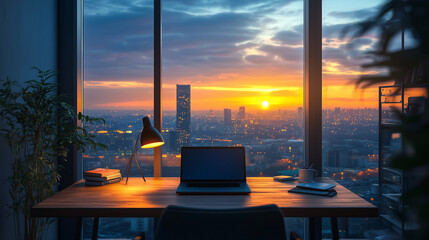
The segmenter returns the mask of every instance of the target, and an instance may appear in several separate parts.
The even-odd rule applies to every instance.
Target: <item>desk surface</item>
[[[296,185],[298,181],[290,182],[281,182],[275,181],[270,177],[250,177],[247,181],[252,193],[248,195],[176,195],[175,191],[179,183],[179,178],[163,177],[165,178],[148,178],[146,183],[140,178],[130,178],[126,186],[124,179],[122,182],[99,187],[87,187],[82,180],[76,183],[33,207],[31,213],[33,217],[159,217],[166,206],[172,204],[182,206],[201,208],[234,208],[256,206],[268,204],[277,204],[282,211],[285,217],[378,217],[378,208],[337,183],[336,187],[337,195],[333,197],[328,197],[291,193],[287,191]],[[328,178],[320,178],[319,182],[336,183]]]

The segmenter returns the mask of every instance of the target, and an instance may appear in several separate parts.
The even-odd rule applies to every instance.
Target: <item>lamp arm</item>
[[[127,183],[129,176],[132,160],[133,156],[135,159],[135,154],[138,143],[138,141],[141,135],[141,130],[137,137],[134,148],[132,155],[131,155],[127,164],[125,172],[127,173],[126,183]],[[137,160],[136,161],[137,163]]]
[[[141,136],[141,130],[137,137],[134,148],[132,156],[133,155],[135,155],[136,150],[140,136]]]

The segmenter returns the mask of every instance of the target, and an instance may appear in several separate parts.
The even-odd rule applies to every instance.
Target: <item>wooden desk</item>
[[[337,195],[333,197],[328,197],[289,193],[288,190],[294,187],[298,182],[281,182],[275,181],[270,177],[252,177],[247,180],[252,193],[248,195],[176,195],[175,191],[179,183],[179,178],[148,178],[146,183],[140,178],[130,178],[126,186],[125,181],[100,187],[86,187],[83,180],[76,183],[33,207],[31,213],[33,217],[88,217],[134,217],[153,217],[158,218],[166,207],[171,204],[188,207],[205,208],[235,208],[256,206],[268,204],[276,204],[282,210],[284,217],[378,217],[378,208],[337,183],[336,187]],[[336,183],[328,178],[319,178],[319,182]]]

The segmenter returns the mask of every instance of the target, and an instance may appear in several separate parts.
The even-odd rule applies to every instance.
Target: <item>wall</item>
[[[0,80],[8,76],[17,81],[22,82],[33,78],[34,72],[31,67],[35,66],[45,70],[50,69],[57,70],[57,0],[0,0]],[[0,140],[0,239],[14,239],[13,221],[8,208],[9,198],[7,178],[10,173],[10,156],[6,144]],[[56,239],[56,226],[52,225],[49,239]]]

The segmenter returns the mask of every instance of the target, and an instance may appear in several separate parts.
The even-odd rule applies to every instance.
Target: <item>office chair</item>
[[[287,240],[283,216],[279,208],[275,205],[267,205],[255,207],[235,209],[199,209],[174,206],[170,205],[164,211],[159,221],[157,232],[156,230],[155,240],[199,240],[203,239],[208,240],[238,240],[242,239],[251,240],[259,240],[263,239],[278,240]]]

